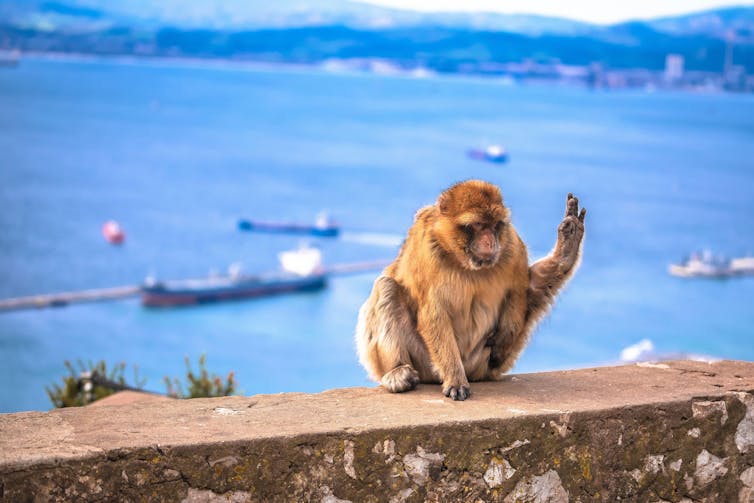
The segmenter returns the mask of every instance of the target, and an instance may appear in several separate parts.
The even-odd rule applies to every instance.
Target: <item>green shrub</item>
[[[187,369],[187,381],[188,393],[184,392],[184,388],[181,382],[175,377],[172,381],[166,376],[164,380],[167,390],[167,395],[174,398],[191,398],[214,397],[229,396],[235,393],[237,385],[233,371],[229,372],[225,380],[215,374],[210,378],[206,366],[206,354],[202,354],[199,358],[199,362],[198,375],[193,371],[188,356],[184,357]]]
[[[108,371],[106,363],[101,361],[95,365],[91,361],[86,366],[78,359],[79,372],[67,359],[64,363],[70,374],[62,378],[62,385],[56,383],[44,388],[54,407],[58,408],[67,407],[83,406],[122,390],[142,390],[147,380],[138,378],[138,367],[134,367],[134,384],[129,384],[124,377],[125,363],[116,364]],[[234,372],[230,371],[225,380],[214,374],[210,377],[206,367],[206,354],[199,356],[199,367],[197,373],[192,370],[189,357],[185,358],[187,373],[185,386],[188,391],[184,392],[184,384],[177,378],[171,379],[164,377],[167,396],[175,398],[192,398],[228,396],[234,394],[237,388]]]
[[[80,371],[76,371],[67,359],[64,363],[70,374],[62,378],[63,386],[53,383],[51,387],[45,387],[46,392],[55,408],[82,406],[110,395],[117,391],[124,389],[142,389],[146,381],[138,379],[138,369],[134,366],[134,379],[136,385],[127,384],[124,377],[125,363],[115,364],[109,372],[105,361],[100,361],[95,365],[90,361],[87,366],[80,360],[76,360]]]

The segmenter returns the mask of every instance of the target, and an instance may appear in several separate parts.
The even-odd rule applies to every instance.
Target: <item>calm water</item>
[[[396,249],[388,244],[406,231],[417,208],[432,201],[440,190],[461,179],[482,178],[499,184],[533,258],[545,254],[553,244],[566,193],[573,190],[588,209],[585,253],[582,267],[518,363],[518,372],[613,363],[624,347],[649,338],[660,353],[680,352],[754,360],[754,278],[724,281],[680,280],[666,274],[667,265],[702,247],[733,256],[754,252],[754,96],[587,91],[573,88],[507,87],[493,81],[391,78],[294,71],[104,62],[24,61],[18,69],[0,70],[0,297],[137,283],[151,273],[163,278],[195,277],[241,260],[248,272],[276,268],[276,252],[297,246],[298,238],[240,233],[234,227],[239,216],[309,221],[325,207],[348,229],[342,240],[320,242],[327,263],[394,257]],[[241,389],[247,394],[324,389],[369,384],[355,357],[352,334],[358,308],[368,294],[375,273],[336,279],[324,292],[172,310],[146,310],[133,300],[0,314],[0,412],[50,408],[43,388],[62,377],[64,359],[104,360],[137,365],[149,388],[163,392],[162,376],[184,376],[183,356],[208,355],[208,368],[220,374],[235,369]],[[464,149],[500,141],[512,151],[511,163],[501,166],[465,159]],[[108,246],[99,234],[102,223],[110,217],[119,220],[129,234],[125,247]]]

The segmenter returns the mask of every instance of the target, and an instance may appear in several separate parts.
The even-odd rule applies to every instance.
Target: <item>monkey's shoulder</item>
[[[501,254],[501,258],[497,266],[506,270],[519,272],[523,269],[528,270],[528,249],[523,241],[513,226],[510,226],[505,237],[505,242]]]
[[[436,205],[427,205],[417,210],[414,217],[414,225],[419,222],[426,223],[436,217]]]

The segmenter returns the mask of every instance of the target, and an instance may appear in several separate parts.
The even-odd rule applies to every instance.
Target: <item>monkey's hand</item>
[[[565,216],[558,228],[558,239],[555,251],[560,266],[561,272],[565,272],[571,269],[575,264],[578,259],[579,253],[579,249],[584,233],[584,222],[586,211],[583,207],[579,213],[578,198],[569,193],[567,197]]]

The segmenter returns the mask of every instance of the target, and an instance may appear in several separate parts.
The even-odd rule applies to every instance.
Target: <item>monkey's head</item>
[[[509,219],[509,210],[504,206],[500,190],[495,185],[479,180],[470,180],[453,185],[439,196],[436,206],[439,216],[435,221],[434,234],[441,247],[453,257],[463,267],[470,270],[477,270],[494,266],[499,260],[508,235]]]

